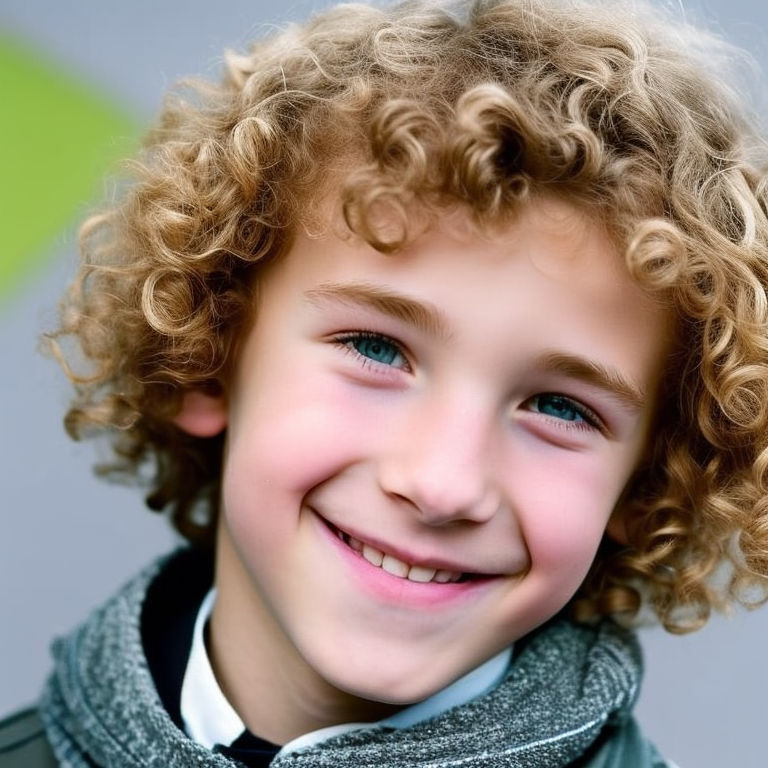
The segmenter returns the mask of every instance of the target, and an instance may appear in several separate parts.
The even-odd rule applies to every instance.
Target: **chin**
[[[384,665],[374,661],[358,666],[347,665],[342,669],[329,669],[328,674],[323,675],[328,683],[347,694],[368,701],[397,706],[408,706],[428,698],[464,674],[464,670],[458,670],[456,674],[434,675],[425,676],[424,664],[406,668],[402,664],[394,665]]]

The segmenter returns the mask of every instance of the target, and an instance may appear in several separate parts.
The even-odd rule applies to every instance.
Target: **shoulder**
[[[0,721],[0,768],[56,768],[59,764],[55,758],[51,749],[42,723],[36,709],[30,708],[14,714]]]
[[[674,764],[665,760],[650,741],[644,736],[636,721],[631,717],[621,723],[606,726],[600,736],[587,752],[579,760],[572,764],[572,768],[678,768]]]

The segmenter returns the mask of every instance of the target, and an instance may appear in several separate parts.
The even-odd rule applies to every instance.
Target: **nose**
[[[422,522],[428,525],[439,526],[463,520],[478,523],[488,522],[499,510],[502,502],[500,489],[493,479],[495,472],[493,457],[494,434],[490,420],[478,412],[459,407],[454,409],[431,407],[422,410],[394,433],[379,467],[379,482],[384,492],[409,503]]]

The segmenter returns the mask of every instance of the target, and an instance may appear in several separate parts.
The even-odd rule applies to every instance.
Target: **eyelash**
[[[551,420],[555,424],[564,429],[597,430],[604,433],[606,430],[606,426],[602,419],[590,408],[582,403],[567,396],[554,392],[543,392],[533,396],[524,402],[531,404],[538,399],[548,397],[556,400],[570,408],[581,417],[582,421],[577,421],[559,418],[540,411],[533,411]]]
[[[411,371],[405,350],[402,344],[387,335],[371,331],[354,331],[337,336],[332,340],[345,351],[356,357],[363,367],[375,369],[385,372],[395,370]],[[405,362],[403,366],[378,361],[364,354],[354,347],[352,343],[363,340],[378,341],[395,349]]]

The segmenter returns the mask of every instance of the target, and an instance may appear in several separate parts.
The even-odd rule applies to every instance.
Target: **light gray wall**
[[[35,697],[47,668],[47,647],[50,637],[73,626],[95,604],[154,555],[172,547],[173,538],[164,522],[144,511],[137,493],[94,481],[89,468],[94,456],[93,446],[72,445],[64,436],[60,424],[68,392],[54,364],[36,354],[38,332],[53,325],[53,308],[74,264],[73,227],[52,244],[50,265],[0,308],[0,425],[0,487],[2,491],[0,553],[0,713]],[[10,30],[45,48],[65,66],[86,76],[145,119],[156,111],[166,86],[182,75],[214,70],[224,46],[238,47],[266,23],[302,17],[321,0],[288,3],[229,0],[225,6],[205,0],[135,0],[129,3],[105,3],[100,0],[4,0],[0,10],[0,30]],[[730,620],[718,619],[696,635],[675,638],[655,629],[643,632],[648,672],[638,712],[647,731],[681,768],[764,768],[768,763],[768,657],[768,608]],[[695,16],[711,20],[736,41],[749,47],[767,70],[766,28],[768,12],[761,0],[710,0],[696,5]]]

